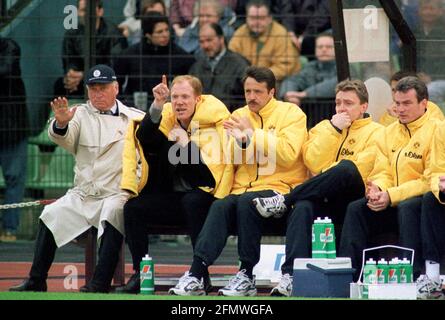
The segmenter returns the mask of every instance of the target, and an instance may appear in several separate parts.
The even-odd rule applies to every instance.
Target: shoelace
[[[190,275],[190,274],[188,271],[180,278],[178,283],[177,286],[179,288],[191,282],[198,283],[199,285],[203,284],[195,277]]]
[[[277,195],[270,198],[264,198],[263,200],[265,205],[269,207],[274,207],[274,209],[279,210],[280,210],[283,208],[284,196],[281,196],[283,195],[277,193]]]
[[[250,280],[245,273],[245,271],[243,270],[237,273],[235,277],[232,277],[229,281],[228,285],[225,287],[229,289],[233,289],[235,288],[242,282],[246,279]]]
[[[425,290],[429,293],[431,292],[438,287],[440,287],[441,283],[437,283],[429,278],[429,277],[425,275],[422,279],[418,279],[417,282],[417,284],[420,288],[420,290]]]
[[[279,283],[280,287],[287,289],[288,286],[292,284],[292,279],[290,275],[288,274],[284,274],[283,276],[282,274],[281,281]]]

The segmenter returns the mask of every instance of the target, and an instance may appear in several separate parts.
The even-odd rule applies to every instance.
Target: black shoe
[[[79,291],[83,293],[109,293],[109,289],[107,288],[96,286],[92,284],[88,284],[79,288]]]
[[[25,291],[46,292],[47,290],[47,285],[45,280],[36,280],[29,278],[22,283],[13,287],[9,288],[9,291],[16,291],[21,292]]]
[[[115,289],[115,293],[140,294],[140,273],[136,271],[131,277],[125,286],[122,286]]]

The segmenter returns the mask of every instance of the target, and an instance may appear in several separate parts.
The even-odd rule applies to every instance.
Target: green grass
[[[272,298],[268,296],[250,297],[230,297],[232,298],[210,295],[211,296],[189,297],[184,297],[165,295],[141,295],[119,294],[92,294],[73,292],[74,293],[66,292],[61,293],[53,292],[0,292],[0,300],[280,300],[287,299],[296,300],[309,299],[307,298],[298,298],[294,297],[290,298]]]

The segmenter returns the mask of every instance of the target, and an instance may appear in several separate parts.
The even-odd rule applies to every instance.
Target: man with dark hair
[[[150,12],[141,18],[141,21],[144,38],[141,42],[131,46],[124,51],[116,59],[114,65],[121,87],[120,94],[123,100],[130,104],[134,104],[136,107],[145,111],[147,108],[147,101],[151,101],[153,97],[151,89],[157,85],[162,75],[166,75],[170,80],[178,75],[187,74],[190,67],[195,61],[194,57],[188,54],[174,43],[171,36],[170,31],[169,19],[158,12]],[[140,102],[138,96],[145,95],[144,103]]]
[[[252,204],[252,198],[270,196],[277,192],[283,193],[300,184],[306,179],[306,169],[302,162],[301,148],[306,138],[306,116],[298,107],[292,104],[275,100],[276,78],[270,69],[258,67],[249,67],[243,80],[246,106],[233,112],[231,118],[224,122],[224,128],[230,136],[229,151],[235,174],[230,195],[214,202],[210,208],[206,221],[196,243],[193,260],[190,270],[181,277],[177,285],[169,290],[169,294],[182,295],[206,295],[204,279],[208,276],[208,267],[217,259],[224,247],[230,232],[237,231],[238,239],[238,253],[241,264],[238,273],[229,282],[227,286],[219,290],[219,295],[234,296],[251,296],[257,293],[253,271],[254,266],[259,262],[260,253],[261,225],[266,219],[255,219],[255,226],[250,223],[249,216],[260,217]]]
[[[54,85],[54,96],[65,96],[80,99],[84,99],[84,57],[86,53],[84,48],[86,10],[88,4],[86,0],[78,0],[78,9],[79,25],[77,29],[73,29],[66,31],[63,41],[62,50],[62,58],[64,73],[64,77],[57,79]],[[127,42],[118,29],[113,23],[104,18],[105,11],[101,0],[95,0],[96,6],[96,10],[90,14],[95,15],[95,33],[94,37],[95,49],[95,64],[102,64],[111,65],[111,56],[117,54],[127,47]]]
[[[86,103],[68,107],[68,100],[64,97],[57,97],[50,103],[55,115],[48,128],[48,135],[51,140],[72,154],[76,159],[74,187],[55,202],[45,207],[40,217],[33,261],[28,278],[22,284],[12,287],[9,291],[47,291],[47,277],[57,249],[73,240],[92,227],[99,229],[97,235],[100,242],[98,263],[91,281],[79,289],[83,292],[108,292],[117,263],[124,233],[123,214],[123,207],[130,195],[118,186],[122,176],[122,154],[126,129],[131,119],[143,117],[144,113],[138,110],[129,108],[116,99],[119,87],[116,81],[114,70],[105,65],[96,65],[87,72],[85,80],[89,99]]]
[[[242,80],[245,70],[249,66],[249,62],[242,56],[226,48],[224,35],[221,26],[215,23],[211,23],[201,27],[199,33],[199,40],[203,56],[198,58],[196,62],[191,67],[189,73],[199,78],[203,84],[204,88],[204,92],[214,95],[225,103],[231,112],[242,106],[244,99],[243,95]]]
[[[335,87],[337,83],[337,75],[335,58],[334,41],[332,34],[324,33],[316,37],[315,55],[316,59],[305,64],[299,73],[286,77],[280,87],[278,97],[284,100],[300,105],[304,98],[318,98],[316,97],[326,98],[335,96]]]
[[[414,278],[418,277],[421,272],[420,212],[423,194],[430,191],[429,182],[430,175],[429,170],[431,142],[434,132],[439,121],[435,119],[431,119],[426,112],[426,108],[428,101],[428,93],[425,84],[416,77],[404,77],[396,84],[394,97],[398,121],[385,128],[384,135],[379,144],[379,149],[375,165],[369,176],[367,185],[366,196],[349,204],[344,221],[339,252],[341,256],[351,256],[352,265],[357,271],[355,277],[356,281],[362,264],[362,252],[367,247],[370,237],[385,232],[398,232],[400,245],[413,249],[416,253],[414,263]]]
[[[278,285],[272,289],[271,295],[280,296],[290,296],[292,289],[293,262],[295,258],[309,258],[311,254],[311,227],[315,217],[330,216],[338,226],[342,223],[347,204],[365,195],[365,183],[374,163],[376,152],[375,146],[383,131],[383,127],[372,121],[371,117],[365,112],[368,106],[368,94],[365,84],[359,80],[344,80],[336,86],[336,113],[331,120],[324,120],[309,131],[309,137],[303,146],[303,157],[306,167],[310,170],[314,177],[300,185],[284,196],[279,194],[269,198],[257,198],[252,201],[263,218],[280,217],[288,210],[286,238],[286,259],[281,268],[282,276]]]
[[[262,0],[250,0],[246,6],[246,23],[238,28],[235,32],[229,44],[229,49],[242,55],[255,66],[270,68],[275,75],[276,79],[281,82],[285,77],[296,73],[300,70],[299,53],[292,41],[285,27],[273,20],[268,3]]]
[[[395,110],[396,106],[395,105],[395,101],[392,102],[394,103],[390,105],[380,118],[379,121],[382,125],[387,126],[398,120]],[[390,84],[392,92],[393,100],[394,100],[395,87],[396,87],[398,81],[403,78],[408,76],[419,77],[416,72],[410,71],[405,71],[401,70],[393,74],[390,79]],[[426,107],[427,109],[426,111],[429,116],[441,120],[445,119],[444,115],[439,107],[433,102],[429,100]]]

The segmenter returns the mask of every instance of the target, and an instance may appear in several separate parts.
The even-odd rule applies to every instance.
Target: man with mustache
[[[260,245],[262,226],[268,221],[260,217],[252,203],[253,198],[270,196],[278,192],[288,192],[306,179],[306,169],[303,163],[301,149],[307,135],[305,114],[294,104],[278,101],[274,97],[276,90],[276,79],[274,73],[268,68],[251,66],[247,69],[243,80],[245,97],[247,105],[235,111],[230,118],[224,122],[224,127],[230,137],[229,149],[235,172],[232,189],[229,195],[223,199],[215,201],[210,208],[206,221],[196,242],[191,268],[179,280],[178,284],[169,290],[170,295],[203,295],[207,293],[205,289],[205,279],[208,275],[208,268],[218,257],[224,248],[227,238],[231,232],[236,231],[238,238],[238,252],[241,263],[239,271],[218,294],[228,296],[252,296],[257,294],[253,270],[260,257]]]

